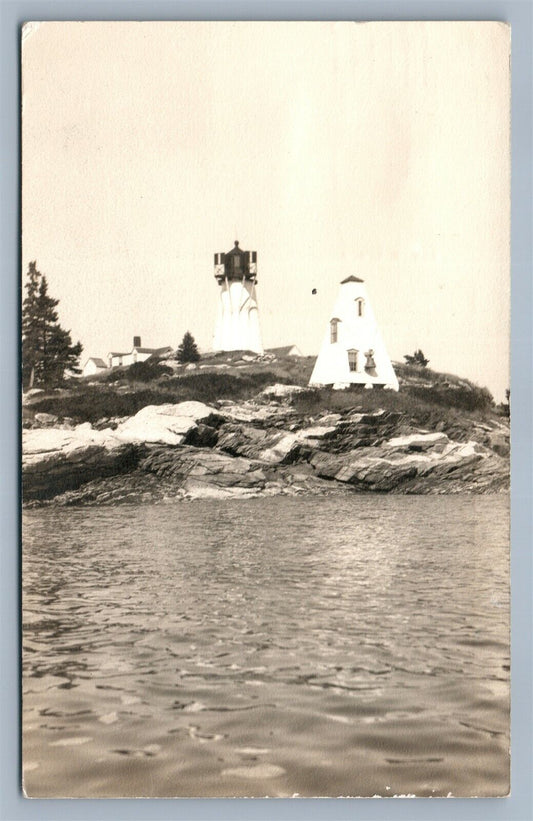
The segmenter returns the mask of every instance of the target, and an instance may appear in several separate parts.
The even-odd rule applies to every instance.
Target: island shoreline
[[[480,418],[459,408],[446,416],[446,409],[434,407],[423,415],[400,409],[388,391],[377,392],[369,410],[356,392],[344,397],[344,405],[332,395],[309,390],[305,386],[277,383],[246,399],[217,398],[209,405],[196,400],[146,405],[131,416],[80,422],[67,417],[26,408],[22,453],[23,505],[27,507],[117,504],[216,498],[230,499],[263,496],[361,492],[411,495],[509,492],[509,421],[493,411]],[[429,418],[431,424],[419,424]]]

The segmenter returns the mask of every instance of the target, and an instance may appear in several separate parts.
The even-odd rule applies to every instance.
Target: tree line
[[[73,344],[70,332],[61,327],[56,309],[60,301],[50,296],[46,277],[38,270],[36,261],[31,261],[29,265],[22,309],[22,380],[24,389],[35,387],[49,388],[58,386],[63,382],[67,374],[81,374],[79,363],[83,348],[79,341]],[[181,363],[199,362],[200,354],[193,336],[188,330],[176,352],[176,359]]]

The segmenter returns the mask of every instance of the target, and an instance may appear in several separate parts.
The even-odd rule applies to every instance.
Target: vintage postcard
[[[509,555],[510,29],[498,22],[27,22],[22,31],[23,788],[27,797],[281,797],[506,796],[509,792]]]

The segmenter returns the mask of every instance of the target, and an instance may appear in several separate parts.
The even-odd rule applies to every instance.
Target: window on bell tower
[[[359,317],[363,317],[364,313],[364,300],[361,298],[359,298],[355,300],[356,306],[356,315]]]
[[[330,343],[332,344],[337,343],[338,339],[338,325],[340,320],[333,318],[330,322]]]
[[[348,357],[349,368],[350,372],[357,372],[358,356],[358,351],[355,349],[350,349],[347,351]]]

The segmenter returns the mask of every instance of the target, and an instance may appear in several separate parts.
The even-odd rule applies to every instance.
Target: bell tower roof
[[[362,283],[365,281],[361,279],[354,276],[355,275],[351,275],[341,281],[341,284],[344,284],[350,282]]]

